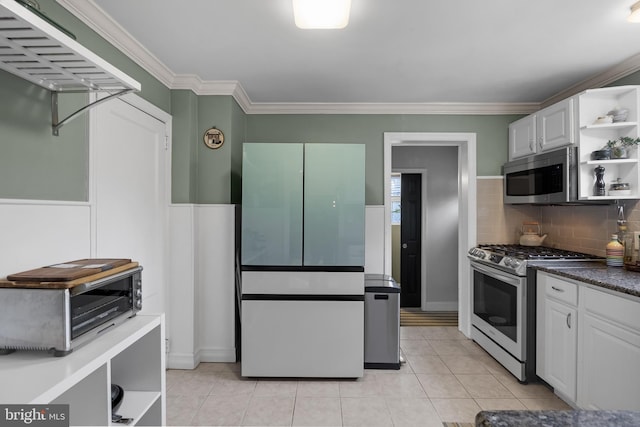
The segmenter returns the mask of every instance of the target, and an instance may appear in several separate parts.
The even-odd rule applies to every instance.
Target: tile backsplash
[[[548,235],[543,244],[545,246],[587,253],[592,255],[605,256],[605,247],[609,240],[611,234],[617,232],[617,210],[615,205],[573,206],[549,206],[503,205],[503,180],[499,178],[482,178],[477,180],[477,243],[518,243],[523,221],[539,221],[542,233]],[[640,200],[624,200],[625,214],[629,232],[640,231]]]

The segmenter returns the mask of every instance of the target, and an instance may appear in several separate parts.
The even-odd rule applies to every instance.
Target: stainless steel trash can
[[[365,274],[365,302],[364,306],[365,312],[365,345],[364,364],[365,368],[376,369],[400,369],[400,287],[391,276],[379,274]]]

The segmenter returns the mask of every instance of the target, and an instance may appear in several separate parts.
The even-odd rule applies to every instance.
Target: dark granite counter
[[[627,270],[621,267],[607,267],[605,260],[601,261],[529,261],[527,265],[538,270],[543,271],[565,277],[634,296],[640,297],[640,273]]]
[[[477,414],[475,419],[477,427],[534,427],[538,426],[551,427],[561,426],[582,427],[601,427],[605,426],[628,427],[635,427],[640,426],[640,412],[632,411],[607,411],[603,410],[593,411],[580,410],[574,411],[525,411],[509,410],[507,411],[482,411]]]

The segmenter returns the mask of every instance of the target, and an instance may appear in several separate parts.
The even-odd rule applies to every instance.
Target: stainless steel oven
[[[473,339],[477,342],[522,382],[527,380],[526,369],[527,312],[526,277],[519,276],[476,262],[471,261],[472,281],[472,329],[471,334]]]
[[[528,266],[530,261],[546,262],[597,259],[598,257],[586,254],[541,246],[536,247],[507,244],[498,245],[481,245],[470,250],[468,254],[471,267],[471,292],[472,296],[471,337],[517,378],[521,382],[535,381],[536,289],[536,270]]]

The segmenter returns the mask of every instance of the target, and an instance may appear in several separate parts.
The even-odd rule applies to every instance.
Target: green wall
[[[383,205],[383,141],[385,132],[473,132],[477,134],[477,174],[481,176],[486,175],[501,175],[501,165],[508,159],[508,124],[521,116],[517,115],[326,115],[247,115],[247,123],[246,142],[301,142],[362,143],[366,144],[366,205]]]

